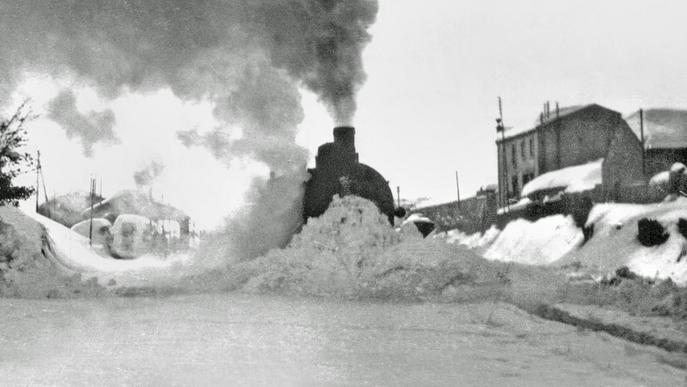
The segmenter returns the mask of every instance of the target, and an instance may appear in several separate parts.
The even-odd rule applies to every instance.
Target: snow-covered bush
[[[654,219],[641,218],[638,222],[638,233],[637,238],[642,245],[648,247],[660,245],[666,242],[669,236],[669,234],[665,232],[665,229],[661,223]]]

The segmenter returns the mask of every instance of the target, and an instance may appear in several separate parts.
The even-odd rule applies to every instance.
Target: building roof
[[[150,197],[149,195],[139,191],[127,190],[123,190],[98,204],[93,209],[94,214],[103,211],[111,211],[120,214],[132,214],[141,215],[154,220],[159,219],[168,219],[181,220],[189,217],[181,211],[169,205],[157,202]],[[90,214],[90,207],[83,211],[82,215],[87,216]]]
[[[588,104],[586,105],[576,105],[565,107],[559,108],[557,115],[555,108],[550,112],[550,116],[548,118],[544,116],[543,119],[543,123],[541,116],[537,116],[533,123],[534,127],[554,121],[555,119],[564,117],[574,113],[583,109],[587,107],[593,106],[595,104]]]
[[[558,119],[566,117],[590,107],[596,106],[600,107],[601,106],[593,103],[592,104],[582,105],[577,105],[559,108],[557,115],[555,108],[550,112],[550,116],[548,118],[544,118],[542,123],[541,115],[537,117],[533,123],[534,127],[525,129],[521,128],[513,128],[505,130],[505,138],[508,139],[533,132],[540,127],[545,125]],[[497,142],[501,141],[500,133],[497,138]]]
[[[660,108],[658,109],[648,109],[644,110],[644,133],[645,149],[657,148],[662,149],[687,148],[687,110],[668,109]],[[637,137],[641,141],[640,115],[638,111],[628,115],[625,119],[628,124]]]

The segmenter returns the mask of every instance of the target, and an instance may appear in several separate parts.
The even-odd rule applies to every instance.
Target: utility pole
[[[458,171],[455,171],[456,186],[457,200],[459,210],[461,208],[460,191],[459,184],[459,180]]]
[[[644,118],[643,109],[639,109],[640,127],[641,144],[642,150],[642,169],[643,177],[646,178],[645,154],[645,148],[644,127]]]
[[[505,127],[503,122],[502,101],[499,95],[498,100],[499,118],[496,119],[497,125],[496,130],[501,133],[502,155],[503,164],[502,162],[503,170],[501,178],[503,183],[502,192],[503,190],[502,201],[509,213],[508,192],[507,172],[506,170],[507,166],[506,155],[505,132]]]
[[[89,235],[89,245],[93,246],[92,245],[92,241],[93,221],[94,197],[96,190],[96,181],[91,175],[90,184],[90,212]]]
[[[35,186],[36,194],[36,199],[35,210],[38,214],[39,204],[40,191],[39,187],[40,171],[41,167],[40,158],[40,152],[38,149],[37,154],[36,176],[36,188]]]
[[[400,186],[397,186],[397,203],[398,203],[397,207],[401,207],[401,203],[400,190]]]

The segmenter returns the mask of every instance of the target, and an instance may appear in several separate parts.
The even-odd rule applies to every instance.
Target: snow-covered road
[[[670,365],[670,355],[658,349],[636,345],[604,334],[580,331],[573,327],[539,319],[506,304],[428,304],[347,302],[327,300],[229,294],[203,295],[157,298],[121,298],[66,300],[0,300],[0,343],[0,385],[374,385],[529,386],[677,386],[686,383],[687,371]]]

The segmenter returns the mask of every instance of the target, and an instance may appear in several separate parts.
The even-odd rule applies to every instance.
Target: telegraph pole
[[[96,190],[96,181],[91,175],[90,184],[90,213],[89,234],[89,245],[93,246],[92,245],[92,241],[93,221],[94,197]]]
[[[397,207],[401,207],[401,203],[400,190],[400,186],[397,186],[397,203],[398,203]]]
[[[36,200],[35,209],[36,213],[38,213],[39,205],[39,200],[40,194],[39,183],[41,166],[40,161],[40,151],[37,151],[37,155],[36,176]]]
[[[461,204],[460,195],[459,180],[458,171],[455,171],[456,187],[457,199],[458,207],[460,210]]]
[[[505,127],[503,122],[502,103],[501,97],[499,95],[498,100],[499,118],[496,119],[497,125],[496,130],[501,133],[502,155],[502,164],[503,168],[501,179],[503,183],[503,187],[501,187],[503,192],[502,199],[507,211],[509,212],[508,193],[507,171],[506,170],[507,166],[506,155],[505,132]]]
[[[644,114],[643,109],[639,109],[640,127],[641,144],[642,148],[642,169],[643,177],[646,178],[646,172],[645,151],[645,147],[644,126]]]

